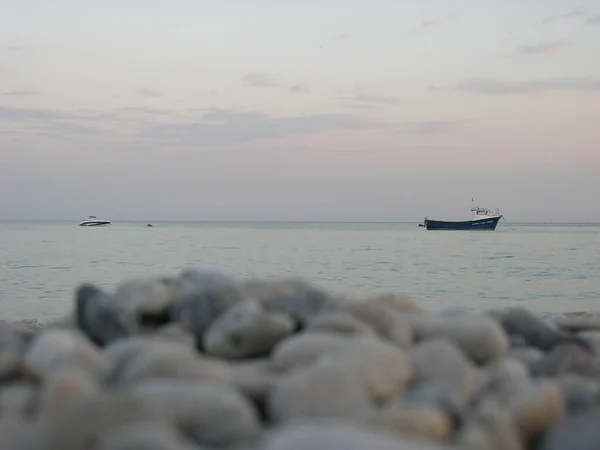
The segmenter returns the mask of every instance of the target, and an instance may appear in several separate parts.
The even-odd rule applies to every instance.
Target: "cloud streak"
[[[459,91],[469,93],[495,95],[503,95],[534,94],[552,91],[567,91],[581,93],[597,92],[600,91],[600,79],[570,77],[554,78],[538,79],[523,81],[505,81],[493,79],[475,79],[467,80],[454,87],[448,88],[431,87],[432,90],[444,90]]]
[[[33,91],[25,90],[12,90],[14,91],[9,91],[4,93],[3,96],[10,97],[25,97],[37,95],[37,93]]]
[[[560,52],[566,49],[571,45],[568,41],[562,40],[553,41],[522,46],[519,51],[522,55],[538,55],[555,54]]]
[[[136,89],[136,92],[143,97],[150,98],[156,98],[161,96],[161,93],[155,90],[147,88],[140,88]]]
[[[402,100],[394,96],[384,96],[372,94],[365,91],[361,86],[356,85],[349,88],[336,90],[337,99],[343,102],[345,106],[350,108],[369,109],[384,106],[394,106],[400,104]]]
[[[289,87],[290,92],[296,94],[309,93],[310,89],[308,84],[304,82],[303,82],[295,84]]]
[[[255,73],[250,73],[245,75],[240,79],[244,87],[276,87],[279,85],[272,76],[268,74],[261,72],[257,72]]]

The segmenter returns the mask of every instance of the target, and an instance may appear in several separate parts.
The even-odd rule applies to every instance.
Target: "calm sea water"
[[[333,290],[370,294],[393,290],[405,293],[433,309],[454,306],[477,309],[511,305],[519,305],[546,312],[600,309],[600,225],[546,225],[501,223],[495,232],[425,231],[414,224],[378,223],[154,223],[155,228],[146,228],[145,223],[118,223],[102,228],[79,228],[76,223],[6,223],[0,223],[0,319],[37,318],[42,321],[64,314],[73,303],[73,291],[80,282],[87,281],[109,288],[129,277],[152,274],[173,273],[190,266],[220,269],[232,275],[268,277],[302,276]]]

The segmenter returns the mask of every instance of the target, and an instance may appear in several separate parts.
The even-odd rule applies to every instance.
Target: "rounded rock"
[[[275,370],[284,372],[308,365],[313,364],[316,360],[330,349],[337,347],[346,342],[344,337],[332,333],[318,332],[306,332],[301,334],[289,337],[278,343],[272,351],[270,360],[271,367]]]
[[[317,332],[326,332],[338,334],[342,336],[374,336],[375,332],[371,326],[357,319],[351,314],[343,312],[322,312],[307,322],[306,331]]]
[[[333,417],[353,419],[364,418],[372,409],[371,401],[357,373],[350,371],[343,365],[329,361],[325,361],[308,367],[300,369],[281,379],[271,391],[268,398],[268,414],[271,419],[278,422],[301,418],[322,417]]]
[[[227,446],[252,440],[258,436],[260,429],[260,424],[257,412],[251,403],[235,390],[223,385],[205,382],[199,383],[169,380],[155,380],[142,383],[135,386],[132,391],[134,395],[150,403],[160,410],[185,434],[201,445],[216,446]]]
[[[441,315],[430,314],[416,317],[412,322],[416,340],[421,341],[441,337],[449,339],[455,343],[473,362],[480,364],[505,356],[509,348],[509,341],[503,329],[493,320],[483,315],[468,313]]]
[[[224,313],[213,323],[204,337],[204,347],[208,353],[225,358],[235,359],[257,357],[269,354],[275,344],[293,332],[295,326],[293,320],[282,314],[265,312],[257,301],[249,300],[232,307]]]

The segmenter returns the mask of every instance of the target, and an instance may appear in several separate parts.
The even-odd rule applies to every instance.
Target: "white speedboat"
[[[111,223],[109,220],[99,219],[95,216],[89,216],[89,217],[85,219],[80,222],[79,226],[101,226],[110,225]]]

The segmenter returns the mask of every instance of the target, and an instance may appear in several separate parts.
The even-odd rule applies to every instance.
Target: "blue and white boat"
[[[472,219],[463,221],[455,221],[433,220],[425,217],[423,225],[427,230],[471,230],[494,231],[499,221],[503,216],[498,209],[494,212],[487,208],[475,206],[470,209],[474,213]]]

